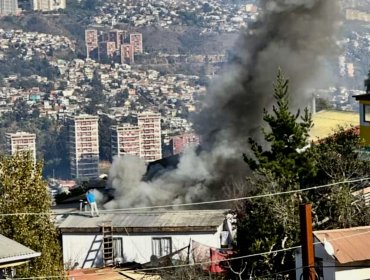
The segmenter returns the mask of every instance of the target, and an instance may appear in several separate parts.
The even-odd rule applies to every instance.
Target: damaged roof
[[[174,232],[213,232],[217,231],[217,227],[221,225],[225,219],[225,215],[229,210],[220,209],[222,210],[198,210],[176,211],[162,211],[140,212],[125,212],[110,214],[102,214],[98,217],[91,217],[89,212],[81,212],[81,214],[70,214],[59,226],[62,232],[85,232],[100,231],[100,227],[105,223],[111,223],[112,227],[115,232]]]
[[[361,261],[370,260],[370,226],[365,226],[363,227],[358,227],[342,229],[327,230],[317,231],[314,232],[315,237],[321,242],[327,241],[331,244],[334,250],[334,255],[338,262],[342,264]]]
[[[41,255],[40,253],[36,252],[29,248],[15,241],[0,234],[0,267],[4,264],[10,264],[12,263],[25,261],[39,256]]]

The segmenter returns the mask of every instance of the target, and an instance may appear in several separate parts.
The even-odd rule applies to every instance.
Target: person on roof
[[[92,190],[88,190],[88,192],[86,194],[86,198],[90,206],[91,214],[92,217],[94,217],[94,211],[96,214],[96,216],[99,216],[99,212],[97,206],[95,196]]]

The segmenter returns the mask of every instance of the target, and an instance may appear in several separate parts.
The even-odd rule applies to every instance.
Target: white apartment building
[[[121,126],[116,126],[112,128],[112,156],[116,155],[120,156],[129,154],[130,155],[135,155],[144,159],[145,161],[150,162],[161,159],[162,157],[161,132],[161,115],[158,113],[147,112],[138,115],[138,125],[125,124]]]
[[[138,126],[127,124],[122,125],[124,126],[116,126],[112,128],[112,156],[119,155],[117,156],[128,155],[134,155],[140,157],[141,153],[140,152],[140,131]]]
[[[7,151],[10,156],[19,152],[30,152],[32,157],[35,163],[36,161],[36,135],[32,133],[23,132],[19,132],[15,133],[7,133],[6,136]]]
[[[162,158],[161,131],[161,114],[159,113],[146,112],[138,115],[138,126],[140,130],[141,139],[140,140],[140,145],[141,157],[145,159],[145,160],[149,162],[161,159]]]
[[[74,178],[97,178],[99,175],[99,146],[98,123],[98,116],[85,115],[73,116],[68,117],[70,142],[69,151],[71,170],[71,176]]]
[[[18,14],[18,0],[0,0],[0,16],[7,15],[13,15]]]
[[[32,0],[31,2],[31,6],[32,10],[43,11],[52,11],[60,9],[65,9],[66,7],[66,0]]]

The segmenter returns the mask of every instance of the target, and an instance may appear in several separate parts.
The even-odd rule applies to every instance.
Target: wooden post
[[[300,216],[301,239],[302,253],[303,278],[303,280],[316,280],[315,266],[314,253],[313,236],[312,227],[312,209],[311,204],[303,204],[299,206]]]

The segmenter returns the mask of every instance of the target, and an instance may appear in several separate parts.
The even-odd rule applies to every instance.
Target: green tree
[[[332,136],[322,140],[312,147],[312,152],[317,168],[317,176],[312,180],[311,185],[320,185],[354,179],[358,178],[367,177],[370,164],[369,160],[362,160],[358,152],[362,147],[362,142],[360,137],[356,128],[350,127],[339,127]],[[365,225],[369,224],[369,210],[361,197],[352,195],[363,187],[363,183],[360,182],[355,184],[345,184],[330,188],[325,188],[314,191],[308,193],[308,199],[315,202],[313,205],[314,217],[319,229],[338,228]],[[321,225],[321,221],[326,221],[326,223]]]
[[[19,99],[17,99],[14,104],[14,108],[13,110],[15,115],[15,119],[17,122],[26,121],[28,118],[30,114],[29,113],[31,110],[30,106],[28,105],[26,101]]]
[[[309,131],[312,126],[311,114],[306,108],[302,117],[299,110],[294,114],[290,111],[289,102],[289,82],[279,70],[274,88],[274,96],[276,103],[272,108],[271,113],[264,109],[263,119],[268,127],[261,129],[265,142],[261,145],[251,138],[249,140],[252,156],[244,155],[245,161],[254,172],[249,179],[249,184],[254,186],[253,195],[300,189],[302,185],[316,174],[315,163],[311,153],[307,148],[309,143]],[[298,206],[301,201],[301,196],[288,194],[275,197],[266,197],[247,202],[239,213],[238,232],[237,242],[241,254],[246,255],[261,252],[267,252],[297,245],[299,238],[299,217]],[[269,254],[249,260],[249,270],[258,275],[294,268],[294,254],[288,251],[277,254]],[[263,147],[269,147],[265,151]]]
[[[280,182],[285,185],[284,189],[290,189],[289,183],[302,182],[315,175],[315,166],[312,157],[309,153],[301,152],[309,143],[308,139],[310,130],[313,125],[310,113],[306,107],[302,117],[299,109],[295,114],[291,113],[289,105],[289,96],[288,92],[289,86],[289,82],[282,74],[280,70],[277,76],[277,80],[274,86],[274,97],[277,104],[273,106],[271,114],[264,108],[263,120],[267,123],[268,129],[261,129],[266,143],[270,148],[264,151],[261,145],[251,138],[248,138],[253,156],[244,155],[244,159],[248,164],[251,169],[263,174],[267,171],[275,177],[280,179],[284,178],[284,182]]]
[[[213,10],[211,5],[208,3],[204,3],[202,7],[202,11],[205,13],[209,13],[213,11],[211,10]]]
[[[317,97],[316,100],[316,110],[317,112],[323,110],[331,110],[333,109],[333,105],[331,104],[329,100],[325,99],[326,98]]]
[[[24,265],[17,268],[17,277],[30,277],[56,275],[63,276],[63,270],[61,248],[58,243],[56,227],[50,214],[44,214],[50,212],[51,199],[47,189],[47,184],[42,178],[42,162],[34,163],[30,154],[18,154],[12,157],[0,156],[0,169],[1,173],[0,178],[0,209],[1,213],[20,213],[15,216],[0,216],[0,233],[25,245],[36,251],[41,253],[41,256]],[[21,213],[44,213],[35,215],[19,214]]]
[[[114,98],[115,102],[114,106],[123,106],[126,101],[127,101],[128,97],[128,90],[126,89],[123,91],[121,91],[116,94]]]
[[[299,120],[299,112],[294,115],[290,113],[287,93],[288,89],[288,83],[279,72],[275,89],[275,97],[277,105],[273,107],[273,114],[264,111],[264,119],[271,130],[262,130],[266,141],[271,148],[265,151],[257,142],[250,140],[254,158],[245,156],[246,161],[254,171],[248,180],[249,195],[257,195],[283,192],[287,190],[298,190],[303,187],[316,186],[366,176],[369,169],[369,162],[360,160],[357,151],[361,146],[361,141],[355,129],[339,128],[333,136],[307,146],[309,128],[313,127],[309,115],[306,109],[303,118]],[[360,190],[363,184],[355,184],[343,183],[307,192],[299,192],[274,196],[268,196],[248,201],[237,207],[238,215],[238,227],[237,244],[240,255],[244,255],[277,250],[283,251],[249,259],[247,272],[253,271],[256,276],[287,270],[292,278],[294,274],[294,251],[282,249],[299,245],[299,204],[310,201],[313,207],[314,221],[314,230],[366,225],[370,222],[370,211],[361,195],[355,195],[354,191]]]

